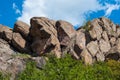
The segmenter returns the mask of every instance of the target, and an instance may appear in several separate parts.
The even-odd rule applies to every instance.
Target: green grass
[[[120,63],[116,61],[111,60],[107,62],[99,62],[94,64],[90,66],[91,65],[84,65],[82,61],[75,60],[73,59],[69,56],[67,56],[67,57],[59,59],[58,59],[54,57],[49,57],[49,59],[47,63],[44,67],[44,68],[40,70],[41,69],[37,69],[35,65],[36,63],[32,61],[29,61],[27,64],[27,66],[25,70],[20,74],[19,75],[17,80],[120,80]]]
[[[20,53],[16,53],[18,54],[13,54],[12,57],[16,58],[17,57],[24,58],[28,58],[32,57],[28,54],[22,53],[24,54]]]
[[[4,73],[0,72],[0,80],[10,80],[10,75],[6,73],[2,74]]]

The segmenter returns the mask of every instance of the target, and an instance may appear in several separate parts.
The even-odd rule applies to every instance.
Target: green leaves
[[[9,74],[0,72],[0,80],[10,80],[10,75]]]
[[[120,73],[118,75],[118,71],[119,73],[120,71],[120,62],[118,66],[118,62],[114,61],[116,62],[99,62],[92,65],[85,65],[79,60],[75,60],[70,57],[70,55],[67,55],[66,57],[59,59],[58,59],[54,57],[49,57],[47,64],[46,64],[42,70],[36,68],[35,63],[36,62],[31,61],[27,63],[27,66],[24,72],[23,72],[19,75],[17,80],[120,80]]]

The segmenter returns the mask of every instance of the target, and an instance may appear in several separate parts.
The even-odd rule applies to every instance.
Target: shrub
[[[4,72],[4,75],[1,71],[0,74],[0,80],[10,80],[10,76],[6,73],[6,75]]]
[[[84,65],[82,61],[78,60],[76,60],[72,59],[68,54],[66,57],[59,59],[58,59],[54,57],[49,57],[49,59],[46,65],[41,70],[36,68],[36,63],[32,61],[28,62],[27,65],[26,69],[19,75],[17,80],[120,80],[120,64],[117,63],[119,62],[113,61],[108,61],[107,63],[103,62],[99,62],[92,65]]]
[[[40,75],[40,70],[37,69],[35,65],[36,65],[36,63],[32,61],[29,61],[26,65],[26,69],[20,74],[18,75],[18,79],[16,80],[41,80],[37,78],[40,78],[39,73]]]
[[[111,70],[112,72],[113,77],[117,80],[120,80],[120,62],[118,62],[114,60],[108,60],[107,65]]]

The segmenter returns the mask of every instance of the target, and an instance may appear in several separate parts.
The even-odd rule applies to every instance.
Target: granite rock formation
[[[36,61],[39,68],[46,63],[44,58],[43,55],[48,55],[48,54],[56,56],[58,59],[66,55],[64,54],[69,54],[76,59],[81,60],[83,60],[85,64],[92,64],[97,61],[104,61],[109,59],[120,60],[120,26],[116,24],[115,24],[110,20],[104,17],[95,19],[91,21],[89,21],[83,26],[76,30],[74,29],[72,24],[66,21],[60,20],[56,21],[43,17],[32,17],[30,21],[30,26],[25,23],[21,21],[17,21],[15,24],[13,30],[8,27],[3,25],[0,25],[0,66],[0,70],[5,71],[10,71],[7,69],[9,69],[18,73],[20,71],[25,67],[24,62],[25,64],[25,59],[21,58],[16,58],[12,56],[12,55],[20,53],[26,53],[33,56],[35,56],[30,58],[30,59]],[[14,64],[12,65],[17,68],[15,69],[17,70],[13,70],[13,67],[10,67],[10,64]],[[22,66],[18,68],[17,67],[17,66]],[[13,76],[16,75],[15,73]]]

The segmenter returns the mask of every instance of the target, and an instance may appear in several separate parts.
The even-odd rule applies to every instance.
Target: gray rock
[[[76,54],[80,55],[81,51],[86,47],[86,41],[85,34],[79,30],[76,32],[76,35],[74,45],[74,50]]]
[[[91,41],[91,42],[87,44],[87,48],[89,52],[90,52],[93,57],[96,55],[99,50],[98,42],[96,41]]]
[[[103,61],[101,62],[105,61],[105,55],[99,51],[96,55],[97,61],[101,61],[99,62]]]
[[[111,48],[110,43],[109,42],[102,39],[99,41],[100,50],[103,54],[104,53],[108,52]]]
[[[99,40],[101,37],[102,32],[102,28],[99,24],[100,20],[98,19],[96,19],[91,22],[91,26],[89,31],[90,35],[93,39],[95,39]]]
[[[116,48],[119,53],[120,53],[120,38],[118,38],[116,42],[116,47],[118,48]]]
[[[110,40],[110,41],[112,47],[116,45],[116,38],[115,37],[111,37]]]
[[[32,50],[36,53],[38,54],[36,55],[42,55],[46,53],[55,53],[53,54],[57,57],[61,57],[61,52],[60,45],[59,41],[57,37],[57,31],[54,26],[55,25],[51,23],[50,20],[50,19],[43,17],[33,17],[31,20],[31,21],[30,35],[31,35],[33,39],[33,42],[31,46],[32,46]]]
[[[105,41],[109,41],[109,38],[106,31],[103,31],[102,36]]]
[[[87,49],[84,49],[81,53],[80,55],[82,59],[86,65],[88,64],[92,64],[93,63],[93,59],[89,52],[88,53]]]
[[[108,35],[113,36],[115,35],[116,28],[117,27],[113,25],[113,22],[108,19],[104,17],[102,17],[101,20],[103,22],[104,26],[102,26],[107,33]],[[112,26],[112,27],[111,28],[111,26]]]
[[[4,30],[3,35],[3,39],[10,43],[11,43],[13,32],[5,32]]]
[[[73,25],[65,21],[60,20],[56,22],[56,26],[58,34],[58,38],[60,42],[61,45],[64,46],[68,46],[70,42],[71,38],[75,36],[76,32],[73,28]]]
[[[20,33],[22,36],[23,37],[26,39],[27,39],[29,32],[29,27],[30,29],[29,25],[21,21],[17,21],[14,25],[14,27],[13,31],[17,33]]]
[[[41,69],[45,66],[46,62],[46,61],[45,57],[32,57],[32,59],[36,62],[36,66]]]
[[[76,37],[75,41],[76,39],[75,44],[77,44],[78,45],[80,49],[84,49],[86,45],[86,40],[85,33],[81,32],[82,31],[77,31],[76,33]]]
[[[10,54],[10,55],[15,53],[8,43],[9,42],[4,41],[6,40],[0,39],[0,53],[2,57],[2,54],[6,54],[4,53]]]
[[[26,44],[27,46],[27,43],[25,39],[18,33],[13,33],[12,40],[12,44],[16,50],[20,51],[18,52],[23,52],[24,53],[25,52],[26,53],[30,51],[28,50]]]
[[[120,26],[118,26],[117,31],[117,36],[120,37]]]
[[[19,58],[15,58],[13,55],[17,54],[16,53],[13,49],[14,48],[11,48],[9,44],[7,44],[9,43],[1,39],[0,40],[0,71],[4,72],[2,73],[6,72],[11,74],[10,78],[11,76],[11,79],[9,80],[14,80],[17,74],[23,70],[25,66],[24,62],[25,61]]]
[[[10,33],[11,34],[12,33],[12,29],[6,26],[2,25],[0,25],[0,38],[5,38],[3,39],[7,40],[9,39],[5,37],[9,35],[3,34],[6,33]]]

